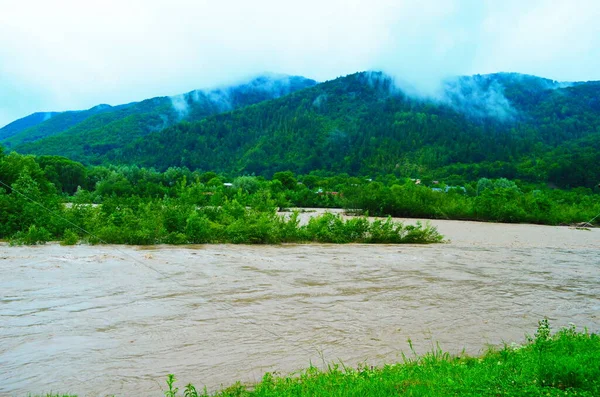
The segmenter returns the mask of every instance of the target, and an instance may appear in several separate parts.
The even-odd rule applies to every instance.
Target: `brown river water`
[[[600,229],[580,230],[564,227],[495,224],[449,221],[432,221],[451,242],[426,246],[404,245],[324,245],[318,244],[267,246],[222,245],[133,247],[129,246],[61,246],[56,244],[34,247],[0,247],[0,396],[19,396],[50,391],[93,396],[163,395],[165,374],[174,373],[181,380],[180,387],[189,382],[213,390],[238,380],[249,383],[260,379],[266,370],[290,374],[308,366],[339,362],[349,365],[377,365],[402,360],[402,352],[411,355],[407,341],[410,337],[417,353],[428,352],[438,344],[451,353],[479,354],[489,345],[523,341],[525,334],[534,334],[538,320],[547,315],[554,329],[573,323],[595,332],[600,331]]]

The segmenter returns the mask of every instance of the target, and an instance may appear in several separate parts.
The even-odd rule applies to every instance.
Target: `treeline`
[[[220,177],[213,173],[198,174],[185,169],[172,169],[164,173],[132,167],[118,168],[99,167],[87,169],[79,164],[63,158],[23,156],[14,153],[4,156],[0,151],[0,238],[9,239],[12,244],[37,244],[52,240],[60,240],[64,244],[75,244],[80,241],[91,243],[142,244],[237,243],[268,244],[288,242],[361,243],[430,243],[442,241],[443,237],[432,226],[419,224],[405,226],[390,219],[371,221],[364,217],[348,219],[329,214],[311,218],[306,224],[300,224],[297,211],[283,217],[276,212],[279,207],[290,204],[288,196],[297,182],[287,173],[278,174],[270,181],[249,177],[237,177],[232,184],[225,184]],[[336,203],[329,196],[314,194],[310,201],[315,204],[332,205]],[[72,194],[74,183],[82,182]],[[86,190],[83,186],[93,186],[93,190]]]
[[[483,178],[463,186],[431,185],[436,187],[419,186],[405,180],[403,184],[394,183],[387,185],[378,182],[372,183],[365,187],[348,188],[346,205],[367,211],[370,215],[402,217],[453,219],[515,223],[532,223],[553,225],[583,223],[591,220],[600,213],[600,196],[591,189],[581,188],[568,191],[537,188],[529,185],[518,186],[515,182],[502,178],[494,180]]]
[[[391,216],[396,217],[538,223],[555,225],[588,222],[600,213],[600,195],[597,189],[580,188],[568,190],[558,190],[511,180],[482,178],[469,182],[455,178],[451,182],[428,179],[418,180],[399,178],[392,174],[372,178],[314,172],[304,175],[296,175],[289,171],[275,173],[271,179],[253,176],[235,176],[207,172],[191,171],[186,168],[170,168],[163,172],[133,166],[85,167],[79,163],[57,156],[25,156],[14,153],[0,155],[0,238],[29,243],[51,239],[62,239],[69,242],[85,239],[90,242],[141,244],[170,243],[269,243],[310,241],[331,242],[424,242],[439,241],[440,237],[429,227],[401,227],[390,221],[368,222],[364,217],[346,220],[329,214],[312,219],[308,224],[300,224],[297,215],[283,217],[277,214],[278,209],[298,207],[344,208],[350,213],[382,217]]]

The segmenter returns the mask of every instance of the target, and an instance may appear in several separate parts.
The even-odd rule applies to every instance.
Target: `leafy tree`
[[[260,183],[256,177],[248,176],[240,176],[242,177],[235,178],[233,182],[233,189],[240,189],[246,193],[251,194],[256,193],[260,187]]]
[[[297,185],[297,181],[295,177],[294,176],[293,172],[289,171],[285,171],[281,172],[276,172],[273,176],[273,180],[277,180],[280,181],[284,188],[288,190],[293,190],[295,189]]]

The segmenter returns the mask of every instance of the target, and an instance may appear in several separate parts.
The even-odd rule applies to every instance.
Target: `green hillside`
[[[243,84],[206,91],[194,91],[172,97],[157,97],[134,103],[113,107],[102,105],[86,111],[61,113],[49,120],[33,127],[24,130],[2,142],[6,147],[27,153],[61,155],[90,163],[96,162],[107,152],[113,149],[122,147],[133,140],[182,121],[196,121],[208,116],[285,95],[291,92],[317,84],[312,80],[296,76],[274,75],[264,75]]]
[[[122,105],[118,107],[113,107],[109,105],[101,104],[87,110],[76,111],[54,112],[54,116],[46,120],[44,120],[29,127],[21,129],[15,133],[2,139],[2,144],[10,148],[23,143],[36,141],[51,136],[55,135],[72,127],[92,117],[128,107],[130,105]]]
[[[30,115],[17,120],[10,123],[0,129],[0,140],[4,140],[13,136],[28,128],[33,127],[48,120],[59,113],[57,112],[37,112]]]
[[[269,176],[278,171],[287,170],[302,174],[316,170],[357,175],[393,174],[412,178],[444,178],[448,180],[476,180],[482,177],[521,179],[534,182],[549,182],[565,187],[595,185],[600,174],[600,160],[598,146],[600,135],[600,82],[574,83],[565,84],[533,76],[508,73],[462,77],[446,81],[443,90],[435,98],[417,98],[407,95],[381,72],[363,72],[336,79],[266,101],[252,90],[246,90],[236,102],[234,95],[188,93],[159,111],[145,113],[127,108],[118,111],[129,115],[111,123],[114,112],[96,116],[54,137],[15,147],[18,151],[26,153],[63,155],[87,163],[110,163],[133,164],[164,170],[172,166],[236,174],[253,174]],[[171,125],[175,109],[184,109],[184,121]]]
[[[536,77],[511,74],[465,77],[448,82],[444,96],[435,100],[414,99],[395,89],[390,79],[378,73],[359,73],[320,84],[281,98],[208,118],[196,123],[180,123],[108,153],[106,159],[110,162],[135,164],[165,169],[170,166],[184,166],[193,169],[268,175],[286,169],[299,173],[321,170],[354,174],[393,174],[416,177],[449,177],[455,174],[476,179],[483,176],[518,178],[535,181],[549,181],[564,186],[593,185],[600,174],[598,151],[592,149],[600,134],[600,83],[595,82],[564,85]]]

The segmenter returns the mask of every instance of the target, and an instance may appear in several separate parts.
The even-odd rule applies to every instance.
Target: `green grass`
[[[481,357],[453,356],[440,350],[421,356],[405,357],[404,362],[376,368],[351,368],[340,365],[332,365],[324,371],[311,367],[299,374],[288,376],[279,376],[269,373],[265,374],[261,382],[253,385],[235,384],[214,394],[209,394],[205,391],[198,392],[190,383],[179,391],[174,375],[168,375],[165,397],[190,397],[214,395],[220,397],[353,396],[557,396],[574,396],[589,397],[600,396],[600,337],[596,334],[577,331],[574,326],[562,329],[552,335],[547,320],[540,320],[538,329],[533,337],[528,337],[524,345],[506,345],[499,349],[491,349]],[[60,395],[48,395],[45,397],[60,397]]]

